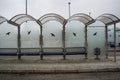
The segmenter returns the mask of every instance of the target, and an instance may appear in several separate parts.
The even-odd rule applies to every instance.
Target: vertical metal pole
[[[66,20],[63,25],[63,30],[62,34],[63,38],[62,36],[63,42],[63,59],[65,60],[66,59],[66,55],[65,42],[65,30]]]
[[[105,27],[105,49],[106,55],[106,59],[108,59],[108,28],[106,24]]]
[[[40,34],[41,32],[40,37],[40,41],[41,51],[41,55],[40,56],[42,61],[43,59],[43,33],[42,35],[43,31],[42,26],[40,26],[40,32],[41,30]]]
[[[114,46],[115,44],[114,51],[114,62],[116,62],[116,24],[114,22]]]
[[[20,51],[21,46],[21,39],[20,30],[20,26],[18,26],[18,57],[19,61],[21,58],[21,54],[20,56],[21,50]]]
[[[85,35],[85,43],[86,51],[88,54],[88,47],[87,34],[87,26],[85,24],[85,31],[84,29]],[[87,59],[87,54],[85,54],[85,59]]]
[[[39,25],[40,26],[39,30],[40,30],[39,40],[39,44],[40,48],[39,51],[40,59],[43,60],[43,41],[42,30],[43,32],[42,28],[42,24],[38,21],[36,21]]]
[[[70,8],[71,3],[69,2],[68,1],[69,13],[69,19],[71,15],[71,6]]]
[[[26,0],[25,5],[25,12],[27,16],[27,8],[28,10],[27,6],[28,8],[27,4],[27,0]]]

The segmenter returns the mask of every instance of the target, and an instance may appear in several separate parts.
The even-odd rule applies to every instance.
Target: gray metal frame
[[[45,23],[52,20],[60,22],[63,26],[65,19],[61,16],[57,14],[53,13],[49,13],[47,14],[46,14],[39,18],[38,21],[42,23],[42,24],[46,24]]]
[[[85,25],[85,31],[84,29],[85,35],[85,47],[87,51],[88,54],[88,47],[87,34],[87,29],[88,25],[89,25],[95,22],[93,18],[86,14],[82,13],[78,13],[73,15],[68,19],[67,23],[68,22],[77,20],[78,21],[79,21]],[[86,60],[87,59],[87,55],[85,55]]]
[[[40,31],[41,31],[41,23],[36,20],[35,18],[32,17],[33,16],[27,15],[27,14],[19,14],[15,16],[8,21],[9,23],[18,27],[18,41],[17,42],[18,42],[18,59],[21,59],[21,56],[20,53],[21,53],[21,34],[20,34],[20,26],[23,23],[28,21],[35,21],[36,23],[38,23],[39,26],[40,26]],[[39,44],[41,46],[41,44]],[[41,47],[40,48],[41,49]],[[39,40],[40,41],[40,40]],[[40,43],[40,42],[39,42]]]
[[[105,40],[106,54],[106,58],[108,58],[108,45],[107,47],[108,41],[108,26],[110,25],[114,25],[114,41],[115,47],[116,45],[116,23],[120,22],[120,19],[114,15],[112,14],[103,14],[98,17],[94,20],[93,18],[86,14],[82,13],[78,13],[73,15],[69,17],[70,18],[66,20],[66,19],[59,15],[54,13],[51,13],[44,15],[37,20],[31,16],[26,14],[19,14],[15,16],[9,20],[8,20],[5,18],[1,16],[0,17],[0,24],[5,23],[3,22],[7,22],[18,27],[18,42],[17,40],[18,44],[18,56],[19,60],[21,57],[19,54],[20,52],[21,54],[21,40],[20,27],[22,23],[29,21],[35,21],[40,27],[40,32],[41,32],[39,37],[40,41],[39,39],[40,42],[39,43],[41,51],[39,52],[42,53],[43,51],[43,42],[42,29],[42,25],[49,21],[54,20],[60,22],[63,26],[63,33],[62,31],[63,35],[62,34],[63,38],[62,36],[63,46],[63,53],[64,51],[63,55],[64,53],[63,57],[65,60],[66,54],[65,38],[66,34],[65,36],[65,27],[68,22],[77,20],[78,21],[79,21],[85,25],[85,31],[84,29],[85,35],[85,45],[86,49],[88,48],[87,33],[87,29],[88,25],[92,24],[93,23],[97,20],[98,20],[104,23],[105,25],[105,34],[106,42]],[[114,60],[116,63],[116,47],[114,49]],[[42,55],[40,54],[41,55],[41,59],[42,59]],[[87,56],[86,57],[87,59]]]
[[[103,14],[96,19],[97,20],[98,20],[104,23],[105,25],[105,34],[106,42],[105,40],[106,52],[106,58],[108,58],[108,26],[110,25],[114,25],[114,43],[115,47],[114,50],[114,60],[116,63],[116,23],[120,22],[119,18],[112,14]],[[108,21],[109,21],[109,22],[108,23]]]
[[[63,55],[64,53],[63,57],[65,60],[65,35],[64,37],[65,33],[65,29],[66,19],[65,19],[61,16],[57,14],[53,13],[48,13],[50,14],[46,14],[39,18],[38,21],[42,23],[42,25],[50,21],[56,21],[60,22],[63,26],[63,30],[62,34],[63,38],[62,36],[63,48]],[[41,26],[41,28],[41,36],[43,33],[42,34],[43,31]],[[41,37],[41,41],[43,42],[43,37]],[[42,54],[43,52],[43,47],[41,48],[42,50]],[[40,58],[43,59],[43,56]],[[52,48],[51,48],[49,49],[54,49]]]

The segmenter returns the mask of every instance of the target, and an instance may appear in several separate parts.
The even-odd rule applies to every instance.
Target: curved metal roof
[[[7,22],[7,19],[1,16],[0,17],[0,24],[4,23],[2,22]]]
[[[36,21],[36,19],[29,15],[25,14],[21,14],[17,15],[10,19],[9,22],[10,23],[14,25],[18,26],[27,21]]]
[[[67,20],[70,21],[76,20],[81,22],[86,25],[92,24],[94,21],[94,19],[88,15],[83,13],[78,13],[73,15]]]
[[[65,21],[65,19],[61,16],[57,14],[53,13],[48,13],[50,14],[46,14],[39,18],[38,21],[39,21],[43,24],[44,24],[49,21],[53,21],[51,20],[56,21],[57,21],[61,23],[63,25]]]
[[[102,22],[106,25],[111,25],[115,23],[118,23],[120,21],[119,18],[112,14],[103,14],[99,16],[96,20],[98,20]]]

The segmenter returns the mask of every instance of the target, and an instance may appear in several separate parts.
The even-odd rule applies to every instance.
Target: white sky
[[[91,12],[91,16],[94,18],[95,18],[104,13],[110,13],[115,15],[119,17],[120,19],[120,0],[32,0],[28,0],[28,14],[36,18],[37,19],[43,15],[49,13],[56,13],[64,17],[64,18],[68,18],[68,2],[70,1],[71,3],[71,15],[75,14],[76,13],[84,13],[89,14],[89,12]],[[0,0],[0,15],[6,17],[8,19],[9,19],[18,14],[25,13],[25,0]]]

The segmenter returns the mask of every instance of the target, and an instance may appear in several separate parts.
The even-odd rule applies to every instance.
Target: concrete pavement
[[[66,60],[64,60],[63,61],[62,56],[46,56],[48,57],[44,57],[44,60],[40,60],[39,57],[22,57],[22,60],[18,60],[17,57],[0,57],[0,73],[72,73],[89,72],[101,72],[105,71],[103,72],[114,71],[120,71],[120,57],[117,57],[117,62],[114,62],[113,57],[109,57],[108,59],[105,59],[105,57],[101,57],[100,60],[95,60],[94,57],[89,57],[86,61],[83,56],[68,56]]]

